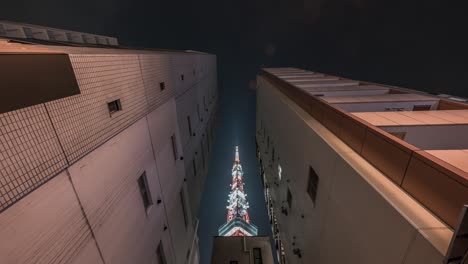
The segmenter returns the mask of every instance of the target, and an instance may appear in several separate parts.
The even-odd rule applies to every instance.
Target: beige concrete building
[[[460,215],[468,201],[468,105],[462,102],[411,90],[351,80],[293,68],[263,69],[257,80],[257,147],[266,199],[280,263],[309,263],[326,264],[330,263],[389,264],[439,264],[449,260],[460,262],[468,248],[461,225]],[[457,239],[457,251],[450,247],[452,238]]]
[[[274,262],[271,250],[270,238],[265,236],[215,236],[213,242],[212,259],[211,263],[214,264],[273,264]]]
[[[192,51],[140,50],[121,47],[115,38],[9,22],[0,22],[0,74],[3,88],[0,105],[0,263],[160,263],[198,263],[197,213],[215,130],[217,106],[217,87],[216,56]]]

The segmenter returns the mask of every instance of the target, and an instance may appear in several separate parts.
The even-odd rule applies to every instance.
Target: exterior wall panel
[[[54,263],[102,263],[92,235],[66,172],[63,172],[42,187],[12,206],[0,215],[0,263],[41,263],[45,264]]]
[[[136,55],[70,55],[72,63],[82,94],[46,103],[51,118],[69,162],[73,163],[97,146],[101,144],[146,114],[147,104],[138,58]],[[121,99],[122,110],[110,115],[107,103],[117,99]]]
[[[70,167],[70,173],[78,195],[90,224],[96,236],[97,241],[101,248],[106,263],[147,263],[151,258],[163,231],[163,225],[166,224],[163,204],[157,204],[156,200],[162,197],[158,181],[159,174],[156,167],[151,148],[151,143],[145,118],[136,123],[101,146]],[[145,211],[137,180],[145,172],[151,195],[152,205]]]

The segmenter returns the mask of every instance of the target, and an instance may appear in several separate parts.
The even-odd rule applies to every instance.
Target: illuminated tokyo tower
[[[243,174],[242,167],[240,162],[238,145],[236,146],[235,159],[232,170],[232,182],[230,186],[230,192],[228,196],[227,217],[227,222],[218,229],[219,236],[257,236],[257,227],[249,222],[250,220],[248,212],[249,205],[247,201],[247,196],[244,191]]]

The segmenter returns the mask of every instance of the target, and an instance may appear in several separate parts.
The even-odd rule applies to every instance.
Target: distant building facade
[[[217,89],[216,56],[209,54],[190,51],[142,50],[120,47],[116,38],[10,22],[0,21],[0,66],[3,83],[0,111],[0,263],[198,263],[197,214],[215,132],[218,96]]]
[[[280,263],[312,263],[407,264],[412,263],[437,264],[451,260],[460,262],[468,248],[468,243],[462,241],[463,233],[454,235],[454,231],[467,230],[460,215],[468,199],[468,106],[462,99],[452,100],[445,96],[437,96],[411,90],[357,81],[294,68],[272,68],[263,70],[257,79],[257,153],[278,258]],[[459,238],[458,255],[453,258],[449,248],[452,238]]]
[[[271,248],[270,237],[264,236],[215,236],[213,242],[212,259],[211,263],[214,264],[273,264],[274,262]]]

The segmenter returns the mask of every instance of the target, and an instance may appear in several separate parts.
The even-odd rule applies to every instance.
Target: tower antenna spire
[[[228,196],[227,217],[227,221],[218,230],[219,236],[257,236],[257,227],[250,222],[250,218],[248,212],[249,205],[247,201],[247,196],[244,191],[243,174],[242,166],[240,162],[239,149],[237,145],[235,148],[235,158],[231,173],[232,177],[231,189]]]

